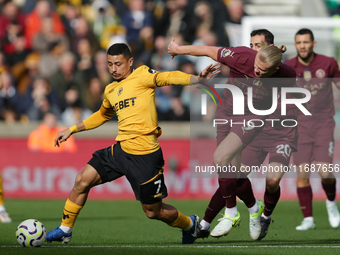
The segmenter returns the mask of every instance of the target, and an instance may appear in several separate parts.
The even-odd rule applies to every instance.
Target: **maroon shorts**
[[[228,122],[224,124],[220,124],[216,125],[217,127],[217,146],[224,140],[227,135],[231,132],[235,133],[241,140],[243,144],[243,148],[244,148],[253,141],[254,138],[262,131],[263,127],[257,127],[262,125],[260,120],[264,120],[267,116],[250,115],[238,116],[224,116],[222,117],[217,115],[217,119],[221,119],[220,123]],[[251,120],[253,122],[247,122]],[[250,125],[246,124],[249,123]]]
[[[335,122],[333,118],[321,119],[311,119],[307,121],[298,121],[298,132],[299,136],[298,143],[298,151],[293,154],[294,159],[294,163],[297,165],[304,163],[310,163],[313,161],[319,162],[332,163],[333,159],[334,145],[334,136]]]
[[[290,161],[291,154],[294,149],[290,143],[278,141],[271,147],[262,147],[249,145],[243,150],[242,155],[241,164],[248,166],[260,166],[264,161],[269,152],[269,163],[275,162],[283,164],[284,166],[288,166]]]

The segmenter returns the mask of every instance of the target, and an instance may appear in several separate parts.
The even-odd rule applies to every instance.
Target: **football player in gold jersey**
[[[12,221],[9,215],[6,211],[4,204],[4,196],[2,186],[2,182],[1,173],[0,175],[0,222],[5,223],[11,223]],[[0,91],[3,88],[2,77],[1,73],[4,71],[3,68],[0,67]]]
[[[71,239],[73,226],[80,211],[86,201],[90,189],[97,185],[112,181],[125,175],[131,185],[136,197],[141,203],[142,207],[148,218],[160,220],[173,227],[181,228],[183,233],[182,244],[192,244],[196,238],[196,231],[199,221],[198,215],[186,216],[170,205],[163,203],[162,199],[168,195],[164,180],[163,172],[164,160],[157,138],[161,133],[158,123],[155,102],[155,87],[178,85],[188,85],[210,80],[215,74],[220,73],[218,64],[210,65],[196,76],[177,71],[167,72],[158,72],[144,65],[132,71],[133,58],[129,49],[126,44],[114,44],[107,50],[108,69],[115,81],[105,87],[104,99],[100,109],[85,120],[59,133],[55,139],[55,147],[66,141],[73,133],[92,129],[98,127],[110,119],[115,112],[118,119],[118,135],[116,139],[117,143],[107,148],[96,151],[81,173],[76,177],[75,184],[65,204],[61,226],[47,233],[47,242],[58,241],[68,243]]]

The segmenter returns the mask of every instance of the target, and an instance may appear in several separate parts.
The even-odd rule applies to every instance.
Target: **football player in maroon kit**
[[[335,126],[335,122],[333,116],[335,112],[334,109],[332,87],[332,80],[339,89],[340,87],[340,74],[337,62],[334,58],[329,57],[315,53],[313,49],[316,45],[312,31],[309,29],[303,28],[298,31],[295,36],[295,45],[298,55],[294,58],[284,62],[295,69],[299,79],[298,84],[302,87],[307,89],[312,93],[310,105],[312,116],[298,115],[298,151],[293,154],[294,162],[296,165],[298,174],[297,187],[297,192],[301,209],[304,216],[302,223],[295,230],[307,230],[316,228],[312,212],[312,191],[309,180],[311,170],[320,173],[322,186],[327,197],[326,206],[330,225],[334,228],[338,227],[340,223],[340,217],[335,198],[336,192],[336,179],[332,173],[333,167],[332,163],[333,159],[334,143],[334,139],[333,135]]]
[[[269,153],[269,165],[274,169],[282,169],[287,168],[290,161],[291,151],[296,151],[297,143],[297,127],[284,127],[277,125],[272,126],[267,123],[261,133],[255,138],[251,144],[244,148],[241,161],[242,165],[241,170],[247,175],[251,172],[246,170],[254,166],[259,168]],[[264,211],[261,216],[261,232],[257,240],[261,240],[266,236],[271,220],[272,213],[280,197],[280,188],[279,184],[285,172],[281,171],[276,172],[272,171],[267,171],[266,182],[266,190],[264,196]],[[199,230],[197,236],[199,238],[204,238],[209,236],[210,224],[224,206],[223,199],[219,190],[214,195],[206,211],[203,219],[200,223]],[[265,45],[274,45],[274,35],[266,29],[258,29],[251,32],[251,37],[250,48],[259,51]],[[280,102],[275,112],[267,118],[280,120],[285,119],[296,119],[298,109],[294,106],[288,106],[287,112],[287,116],[281,116]],[[248,208],[253,200],[249,200],[247,196],[243,195],[244,191],[244,187],[237,187],[236,195],[243,200]]]
[[[296,75],[295,70],[282,63],[282,52],[284,52],[284,46],[280,49],[275,46],[267,46],[262,48],[258,53],[255,51],[246,47],[221,47],[199,46],[180,46],[172,40],[168,47],[168,51],[172,56],[188,54],[195,56],[207,56],[217,61],[230,67],[229,83],[240,88],[244,92],[250,87],[254,88],[252,100],[255,109],[269,109],[271,102],[272,95],[273,79],[269,85],[265,79],[259,78],[292,78],[290,79],[279,79],[275,87],[282,87],[295,86],[295,81]],[[236,202],[236,192],[238,188],[242,189],[242,197],[239,196],[247,205],[250,215],[250,235],[253,240],[257,240],[261,232],[261,215],[263,211],[263,205],[256,200],[252,191],[251,184],[249,180],[245,174],[240,172],[234,173],[229,172],[224,175],[220,173],[218,178],[219,186],[211,201],[213,201],[216,196],[223,199],[217,199],[214,205],[209,204],[208,210],[213,210],[212,207],[217,207],[221,209],[221,204],[226,206],[224,217],[220,219],[220,223],[212,230],[211,235],[214,237],[220,237],[228,234],[232,228],[238,225],[240,221],[240,215],[237,209]],[[241,154],[243,149],[261,132],[262,128],[247,126],[225,124],[217,126],[217,148],[214,153],[213,162],[215,166],[228,166],[231,164],[240,170],[241,162]],[[237,116],[233,115],[233,98],[230,90],[226,89],[223,92],[223,102],[217,106],[216,119],[227,119],[232,117],[235,122],[245,122],[252,119],[265,119],[266,116],[261,116],[253,114],[245,103],[245,112],[244,116]],[[244,102],[247,102],[247,93],[246,93]],[[297,97],[302,96],[298,94],[293,95]]]
[[[261,216],[261,234],[257,240],[263,239],[266,235],[270,224],[273,211],[280,197],[280,182],[287,169],[289,169],[289,164],[292,151],[296,151],[297,145],[297,127],[292,123],[286,127],[281,126],[279,123],[288,119],[296,121],[298,109],[295,105],[287,105],[287,115],[283,116],[281,114],[281,100],[279,100],[278,106],[275,112],[268,117],[268,119],[274,119],[278,120],[272,126],[271,123],[266,123],[261,133],[254,139],[252,143],[243,150],[242,155],[242,165],[241,169],[249,175],[251,167],[260,168],[267,155],[269,155],[269,165],[266,176],[266,188],[264,196],[264,202],[265,206],[264,211]],[[267,45],[274,45],[274,37],[272,33],[266,29],[252,30],[250,47],[255,50],[260,51],[259,45],[264,43]],[[237,192],[238,197],[242,195]]]

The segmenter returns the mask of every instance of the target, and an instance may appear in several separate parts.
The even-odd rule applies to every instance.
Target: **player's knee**
[[[269,192],[272,193],[276,192],[279,187],[279,185],[280,179],[276,179],[272,178],[273,179],[267,179],[266,182],[266,187]]]
[[[83,175],[81,173],[77,175],[75,182],[74,189],[75,189],[80,192],[84,192],[90,189],[90,184],[84,177],[83,179]]]
[[[145,212],[147,217],[150,219],[159,219],[160,215],[160,212],[158,211],[150,210],[146,210]]]
[[[230,163],[228,159],[229,159],[228,155],[220,153],[216,153],[216,151],[213,156],[213,162],[215,166],[224,166]]]
[[[309,180],[309,178],[298,178],[297,182],[297,186],[300,187],[305,187],[310,185]]]

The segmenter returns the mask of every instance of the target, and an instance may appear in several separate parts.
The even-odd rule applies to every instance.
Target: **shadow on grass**
[[[241,246],[245,245],[250,246],[267,246],[265,245],[272,246],[298,246],[309,245],[314,246],[323,245],[327,246],[328,245],[339,245],[339,239],[332,239],[322,240],[318,239],[300,240],[279,240],[271,239],[267,241],[264,240],[260,241],[237,240],[228,240],[222,241],[224,240],[216,241],[213,242],[209,241],[196,243],[194,244],[207,245],[216,245],[216,244],[228,246],[236,246],[240,245]]]
[[[104,217],[98,216],[94,217],[88,216],[80,216],[77,221],[95,221],[93,220],[100,221],[107,221],[124,220],[130,220],[134,218],[135,217],[119,216],[114,216],[110,217],[106,216]],[[61,221],[61,216],[57,217],[45,217],[47,218],[41,217],[40,216],[39,221],[43,222],[54,221]]]

